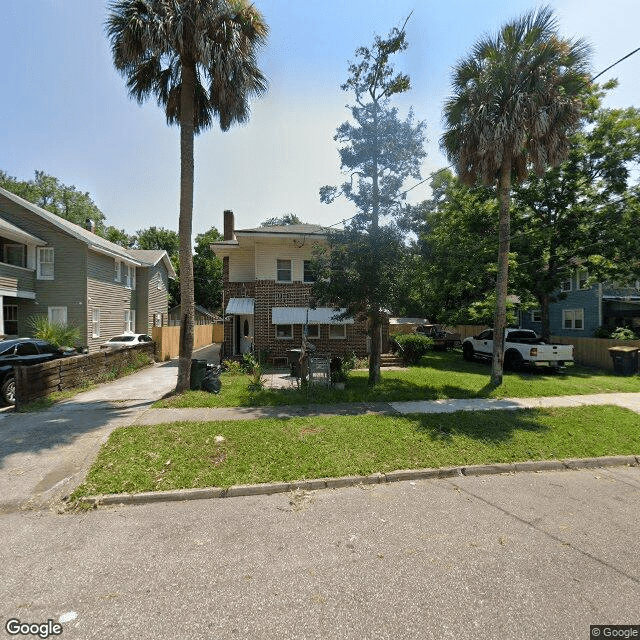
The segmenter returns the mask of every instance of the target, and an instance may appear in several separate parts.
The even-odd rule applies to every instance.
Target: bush
[[[43,315],[29,317],[29,325],[31,326],[34,337],[48,342],[57,347],[67,346],[65,347],[78,346],[80,335],[79,330],[73,326],[52,323]]]
[[[224,371],[226,371],[230,374],[239,374],[243,372],[241,363],[235,360],[228,359],[223,361],[222,365]]]
[[[634,340],[638,338],[635,333],[632,329],[624,327],[617,327],[611,334],[611,339],[624,340]]]
[[[406,364],[417,364],[424,355],[432,349],[434,343],[433,339],[422,335],[414,334],[404,334],[394,336],[394,342],[397,346],[397,353]]]

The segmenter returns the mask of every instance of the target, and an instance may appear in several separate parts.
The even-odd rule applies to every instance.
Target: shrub
[[[632,329],[625,327],[617,327],[611,334],[611,339],[624,340],[634,340],[638,338],[635,333]]]
[[[406,364],[417,364],[424,355],[433,348],[434,343],[433,339],[422,335],[414,334],[404,334],[394,336],[394,341],[398,347],[397,351],[399,355]]]
[[[594,331],[593,337],[602,339],[606,339],[610,338],[611,334],[611,331],[605,327],[602,326],[600,327]]]
[[[51,323],[44,315],[37,315],[29,318],[29,325],[31,326],[34,337],[44,340],[57,347],[68,346],[66,347],[76,346],[79,342],[80,334],[78,328],[68,325],[64,325],[56,323]]]
[[[236,375],[242,373],[243,371],[241,363],[235,360],[226,359],[222,362],[223,370],[228,372],[229,374]]]

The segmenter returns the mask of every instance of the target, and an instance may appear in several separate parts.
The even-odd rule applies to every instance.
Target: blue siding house
[[[616,327],[628,327],[640,334],[640,281],[635,282],[633,286],[622,286],[610,283],[598,283],[587,287],[588,273],[579,269],[572,277],[562,283],[561,292],[565,294],[565,299],[550,304],[550,320],[551,334],[556,336],[577,337],[593,337],[595,331],[601,326],[613,331]],[[542,328],[540,310],[521,312],[521,327],[535,330],[540,335]]]

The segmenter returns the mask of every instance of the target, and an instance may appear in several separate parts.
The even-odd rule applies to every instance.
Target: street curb
[[[358,486],[430,479],[441,479],[466,476],[476,476],[530,472],[575,470],[614,466],[640,466],[640,456],[607,456],[594,458],[532,461],[409,470],[398,470],[387,473],[377,473],[367,476],[351,476],[247,485],[234,485],[226,489],[216,487],[162,491],[144,492],[133,494],[109,494],[80,497],[79,502],[90,506],[127,505],[147,504],[161,502],[263,495],[268,495],[299,490],[309,491],[323,489],[333,489]]]

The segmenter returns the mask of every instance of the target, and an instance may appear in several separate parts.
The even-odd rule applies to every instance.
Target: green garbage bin
[[[201,390],[203,380],[206,374],[207,361],[205,360],[191,359],[190,382],[190,390]]]
[[[616,346],[608,349],[613,361],[614,373],[621,375],[635,375],[638,371],[638,355],[639,347],[627,346]]]

